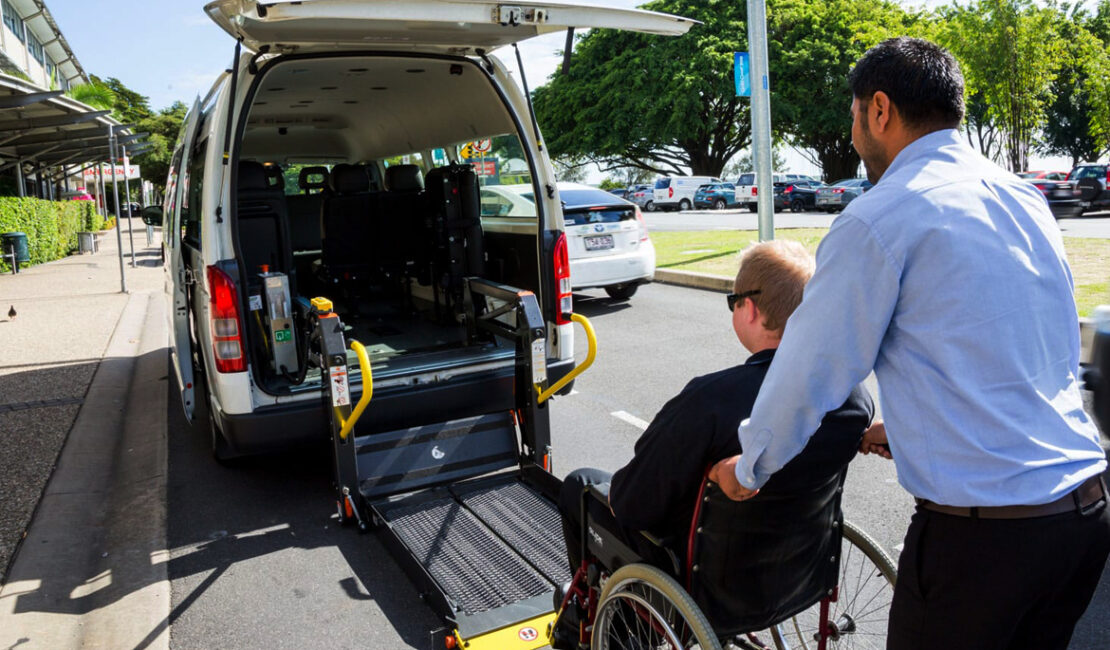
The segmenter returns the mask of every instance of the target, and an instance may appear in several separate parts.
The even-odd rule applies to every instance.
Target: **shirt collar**
[[[762,350],[751,355],[747,360],[744,365],[758,365],[771,362],[776,350],[775,348],[770,348],[768,349]]]
[[[957,129],[943,129],[932,132],[915,140],[905,147],[898,153],[884,173],[882,179],[890,176],[899,169],[908,165],[916,159],[945,146],[954,144],[959,145],[964,143]]]

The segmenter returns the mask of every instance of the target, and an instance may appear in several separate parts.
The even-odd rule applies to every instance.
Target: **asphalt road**
[[[757,215],[745,209],[738,210],[694,210],[683,212],[663,212],[643,213],[650,230],[659,231],[740,230],[758,230]],[[1075,218],[1059,219],[1058,223],[1065,237],[1110,238],[1110,212],[1104,211]],[[774,224],[775,228],[828,228],[836,215],[814,211],[799,213],[786,211],[774,213]]]
[[[315,647],[429,648],[438,622],[375,536],[337,528],[333,519],[330,461],[326,448],[250,460],[233,469],[220,466],[210,458],[203,433],[184,422],[176,395],[171,395],[169,422],[169,573],[172,583],[171,647],[176,649],[222,647],[277,649]],[[596,291],[576,295],[576,311],[589,317],[597,330],[600,349],[596,364],[577,381],[573,394],[555,399],[552,410],[555,473],[561,476],[582,465],[615,470],[627,460],[644,425],[691,377],[742,362],[747,355],[732,335],[721,294],[664,285],[647,285],[629,303],[612,303]],[[845,514],[896,556],[912,509],[912,499],[897,484],[893,464],[876,457],[860,457],[851,467],[844,503]],[[1110,575],[1108,571],[1071,648],[1078,650],[1110,647]],[[584,352],[584,337],[578,337],[579,359]]]

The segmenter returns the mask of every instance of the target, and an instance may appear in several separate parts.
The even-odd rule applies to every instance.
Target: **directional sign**
[[[736,52],[734,55],[734,75],[736,91],[736,96],[747,97],[751,97],[751,82],[749,52]]]

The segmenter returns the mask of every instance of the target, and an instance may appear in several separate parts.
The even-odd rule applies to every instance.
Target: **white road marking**
[[[645,431],[649,424],[649,423],[624,411],[616,411],[611,413],[612,416]]]

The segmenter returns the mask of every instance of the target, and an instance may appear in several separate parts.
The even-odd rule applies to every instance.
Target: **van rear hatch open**
[[[682,17],[642,10],[583,5],[555,0],[526,3],[500,3],[481,0],[391,0],[368,2],[344,0],[217,0],[205,6],[206,13],[226,32],[255,52],[265,45],[274,50],[329,50],[338,47],[356,47],[360,49],[416,49],[458,53],[478,49],[489,50],[547,33],[563,32],[568,28],[609,28],[664,35],[682,35],[696,22]]]

